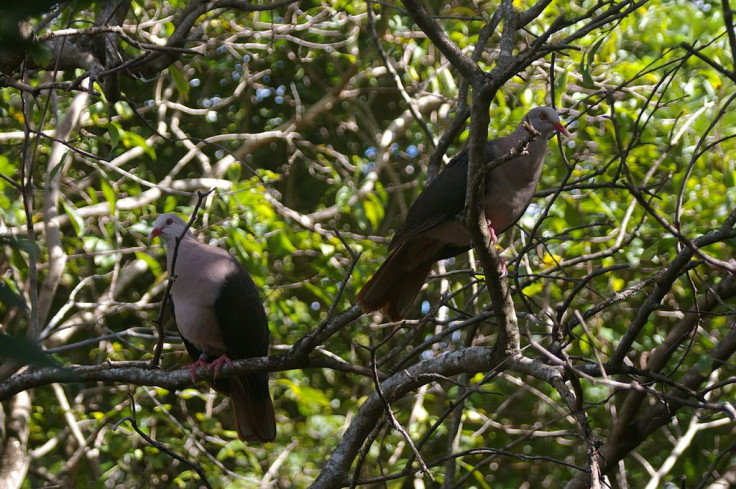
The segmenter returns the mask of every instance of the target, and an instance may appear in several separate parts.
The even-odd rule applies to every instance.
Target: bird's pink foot
[[[216,378],[218,377],[222,368],[223,364],[227,363],[226,364],[234,369],[234,366],[232,362],[226,354],[224,354],[215,360],[210,364],[209,369],[215,368],[214,377]]]
[[[504,259],[500,257],[499,256],[501,268],[500,275],[500,277],[504,277],[508,275],[507,265]]]
[[[486,219],[486,223],[490,237],[491,244],[494,244],[498,242],[498,238],[496,234],[495,230],[493,227],[490,219]]]
[[[206,371],[208,370],[208,366],[205,359],[205,355],[201,355],[196,361],[190,364],[183,367],[189,369],[191,379],[193,383],[196,383],[196,371],[197,367],[202,367]]]

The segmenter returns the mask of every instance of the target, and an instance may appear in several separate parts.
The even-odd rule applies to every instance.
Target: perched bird
[[[414,302],[435,262],[467,251],[471,246],[471,236],[464,224],[464,212],[468,166],[468,152],[466,148],[453,158],[441,173],[431,182],[410,207],[404,223],[396,233],[388,247],[389,255],[381,266],[358,294],[358,302],[365,313],[379,310],[393,322],[403,319]],[[487,142],[485,159],[489,162],[502,157],[530,135],[524,124],[529,124],[541,134],[528,143],[525,153],[494,168],[485,176],[485,212],[492,240],[512,226],[522,215],[531,201],[541,174],[549,136],[557,131],[569,136],[556,111],[550,107],[537,107],[529,111],[514,131],[508,136]]]
[[[173,283],[171,290],[175,321],[193,363],[189,366],[192,377],[197,366],[214,368],[215,372],[214,389],[231,397],[238,437],[245,441],[272,441],[275,437],[276,429],[272,402],[269,391],[267,374],[263,372],[221,379],[217,378],[223,363],[231,364],[231,360],[268,355],[269,337],[267,318],[256,287],[247,271],[225,250],[201,243],[187,230],[180,242],[173,271],[172,266],[177,238],[183,235],[186,225],[185,221],[175,214],[162,214],[155,219],[149,239],[161,236],[167,247],[167,270]]]

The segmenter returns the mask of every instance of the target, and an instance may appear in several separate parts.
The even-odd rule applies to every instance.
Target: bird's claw
[[[197,367],[202,367],[206,371],[208,370],[208,366],[204,357],[200,356],[196,361],[190,364],[183,367],[189,369],[191,381],[196,384],[196,371]]]
[[[490,237],[490,240],[491,244],[495,244],[498,242],[498,238],[494,228],[493,227],[490,219],[486,219],[486,223]]]
[[[216,379],[219,375],[221,370],[224,363],[233,368],[235,367],[232,362],[225,353],[211,363],[209,367],[210,369],[214,367],[215,371],[214,372],[214,376]]]
[[[197,367],[201,367],[208,372],[214,368],[214,378],[217,378],[220,374],[223,364],[226,364],[234,369],[234,366],[232,362],[226,354],[224,354],[208,364],[204,355],[200,356],[196,361],[184,367],[189,369],[191,379],[193,383],[196,383],[196,371]]]

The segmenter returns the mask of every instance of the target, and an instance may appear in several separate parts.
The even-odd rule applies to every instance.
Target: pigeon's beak
[[[567,137],[569,138],[571,137],[569,132],[567,130],[561,123],[554,123],[554,127],[555,127],[557,131],[563,134]]]
[[[156,227],[158,228],[154,228],[150,233],[148,238],[150,242],[153,239],[161,234],[162,230],[162,228],[160,227]]]

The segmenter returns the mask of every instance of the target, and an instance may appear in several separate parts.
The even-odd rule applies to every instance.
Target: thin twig
[[[371,369],[373,373],[373,379],[376,392],[383,404],[387,416],[393,428],[397,430],[404,438],[414,454],[420,465],[422,472],[433,482],[436,480],[424,461],[413,441],[408,433],[398,421],[393,413],[390,403],[384,394],[381,388],[378,373],[376,366],[376,348],[370,346],[368,349],[370,353],[371,361]]]
[[[338,289],[338,291],[327,313],[326,319],[322,324],[326,324],[333,318],[337,305],[338,305],[353,271],[359,260],[362,253],[360,252],[356,252],[343,237],[339,231],[335,227],[334,231],[336,236],[341,242],[351,257],[351,262]],[[314,332],[318,336],[320,332],[319,328]]]
[[[124,421],[129,421],[134,431],[144,439],[147,443],[161,452],[165,453],[194,470],[199,476],[202,482],[207,488],[212,489],[212,487],[208,480],[206,475],[200,464],[191,461],[174,452],[162,443],[152,438],[140,429],[135,418],[136,412],[135,402],[131,394],[131,409],[133,414],[120,420],[113,428],[115,431]]]

